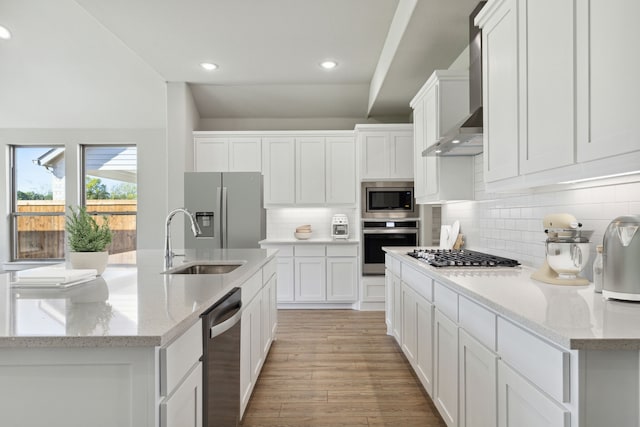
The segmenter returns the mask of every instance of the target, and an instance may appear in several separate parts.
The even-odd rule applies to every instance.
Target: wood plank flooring
[[[345,310],[279,310],[277,339],[273,344],[243,419],[242,426],[248,427],[301,426],[315,427],[336,426],[397,426],[446,427],[431,400],[425,393],[393,338],[387,336],[383,312],[368,312]]]

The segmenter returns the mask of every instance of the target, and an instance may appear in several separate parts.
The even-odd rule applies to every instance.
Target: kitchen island
[[[267,351],[275,330],[275,251],[260,249],[228,249],[220,250],[187,251],[185,257],[174,257],[174,265],[199,260],[242,264],[228,274],[211,275],[163,274],[163,252],[154,250],[136,251],[134,264],[110,264],[102,276],[92,281],[65,289],[40,289],[11,286],[15,273],[0,275],[0,423],[9,426],[177,426],[176,421],[186,415],[196,426],[200,415],[188,405],[196,405],[201,412],[201,380],[202,332],[200,315],[234,287],[242,288],[243,314],[254,315],[258,306],[258,318],[242,324],[243,343]],[[260,354],[254,367],[252,348],[242,348],[250,358],[243,362],[248,372],[241,376],[244,398],[248,399],[266,354]]]
[[[638,426],[640,417],[640,304],[605,300],[593,290],[593,286],[555,286],[530,279],[534,269],[525,266],[495,268],[433,267],[406,254],[415,248],[401,248],[385,248],[387,295],[386,317],[388,333],[396,339],[448,426],[467,426],[472,419],[478,425],[535,425],[573,427],[592,427],[608,425]]]

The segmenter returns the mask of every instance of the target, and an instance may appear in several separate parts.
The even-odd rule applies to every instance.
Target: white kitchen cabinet
[[[401,348],[407,359],[412,366],[415,366],[415,361],[417,350],[417,327],[416,320],[417,316],[416,311],[416,303],[417,295],[405,283],[401,283],[402,326]]]
[[[296,257],[294,261],[295,265],[295,300],[300,302],[321,301],[326,301],[326,259],[323,257]]]
[[[264,201],[265,205],[290,205],[295,203],[295,139],[291,137],[262,138],[263,150],[262,149],[263,157],[262,162],[264,177]]]
[[[325,142],[324,138],[314,137],[306,137],[302,138],[296,138],[295,144],[296,160],[296,205],[316,205],[325,203],[326,179],[325,148]]]
[[[227,132],[194,132],[194,163],[195,171],[200,172],[259,172],[262,170],[261,149],[261,139],[258,137],[245,137],[229,135]]]
[[[280,251],[276,257],[277,263],[277,277],[278,283],[277,302],[282,307],[293,308],[297,305],[318,308],[324,305],[335,304],[334,307],[350,307],[358,301],[358,244],[309,243],[293,245],[263,242],[261,248],[276,248]]]
[[[624,154],[640,150],[640,139],[637,134],[636,127],[637,120],[640,115],[640,88],[637,71],[640,67],[640,57],[637,44],[637,18],[640,13],[640,2],[633,0],[612,0],[605,2],[586,0],[576,2],[577,15],[577,88],[578,98],[576,104],[578,119],[578,162],[584,162]],[[619,173],[633,168],[638,169],[638,162],[633,165],[619,163]]]
[[[414,151],[413,146],[413,128],[411,124],[377,124],[375,125],[356,125],[357,139],[360,152],[360,180],[413,180]]]
[[[356,176],[356,145],[353,137],[327,137],[325,142],[326,148],[326,182],[325,186],[326,190],[326,204],[331,205],[357,205],[356,194],[357,181]]]
[[[358,265],[356,257],[327,257],[326,262],[326,289],[326,300],[338,302],[353,302],[357,300],[357,279]]]
[[[433,393],[432,398],[436,406],[448,427],[454,427],[458,426],[458,328],[457,324],[442,313],[436,303],[434,319],[434,376]]]
[[[438,202],[445,200],[473,200],[473,181],[474,177],[473,158],[469,156],[459,157],[422,156],[423,151],[434,144],[450,129],[469,114],[468,72],[453,70],[439,70],[434,72],[410,103],[414,111],[414,150],[415,160],[414,181],[416,200],[418,204]]]
[[[392,296],[393,314],[393,335],[400,346],[402,346],[403,324],[402,296],[401,278],[392,273],[391,278]]]
[[[522,377],[501,360],[498,360],[498,427],[520,426],[527,427],[570,427],[571,423],[569,410],[555,402]]]
[[[459,402],[460,406],[459,417],[459,426],[465,427],[497,426],[497,364],[498,356],[481,344],[463,329],[459,329]]]
[[[483,152],[484,168],[484,178],[487,183],[513,177],[519,175],[519,136],[520,132],[519,109],[519,88],[518,73],[519,69],[518,32],[519,25],[518,8],[518,0],[505,0],[487,3],[476,19],[477,24],[482,15],[487,14],[486,21],[480,20],[479,24],[482,29],[483,114],[484,124],[483,132],[484,146]]]
[[[176,426],[193,427],[202,427],[203,419],[202,369],[202,364],[200,361],[186,378],[182,384],[160,406],[160,423],[161,427],[172,427]]]
[[[258,295],[253,297],[248,304],[244,306],[241,321],[241,351],[240,372],[241,394],[241,413],[244,413],[254,387],[261,360],[262,350],[261,336],[262,332],[261,324],[262,296],[260,292]]]
[[[273,340],[277,326],[277,318],[276,275],[274,274],[265,284],[262,290],[262,351],[265,356],[268,352]]]

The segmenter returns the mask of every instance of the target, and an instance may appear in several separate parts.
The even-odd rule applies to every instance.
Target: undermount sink
[[[165,274],[225,274],[233,271],[242,265],[241,263],[227,263],[205,262],[195,262],[191,263],[187,263],[183,265],[172,268],[163,272]]]

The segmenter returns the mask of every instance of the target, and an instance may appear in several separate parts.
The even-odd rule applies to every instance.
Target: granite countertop
[[[430,276],[461,294],[482,304],[506,318],[514,321],[557,344],[567,349],[640,350],[640,303],[610,300],[605,300],[600,293],[594,293],[593,284],[582,286],[562,286],[543,283],[529,278],[535,269],[527,267],[481,269],[477,268],[436,268],[405,254],[414,248],[404,247],[392,248],[386,247],[386,252],[402,258],[402,262],[418,268]]]
[[[186,257],[174,257],[174,267],[186,261],[202,260],[215,261],[242,261],[243,265],[230,273],[212,276],[192,275],[163,275],[163,250],[142,250],[135,253],[135,260],[128,264],[122,262],[118,256],[112,257],[116,263],[110,264],[101,276],[92,281],[65,289],[41,289],[17,288],[10,285],[15,273],[0,274],[0,347],[97,347],[162,346],[174,339],[195,323],[203,312],[235,286],[240,286],[274,256],[277,251],[266,249],[221,249],[197,251],[186,250]]]
[[[260,245],[276,245],[280,244],[283,245],[316,244],[358,244],[360,240],[354,239],[335,239],[326,237],[328,238],[313,238],[305,240],[301,240],[293,238],[287,239],[283,238],[275,239],[266,239],[259,242]]]

